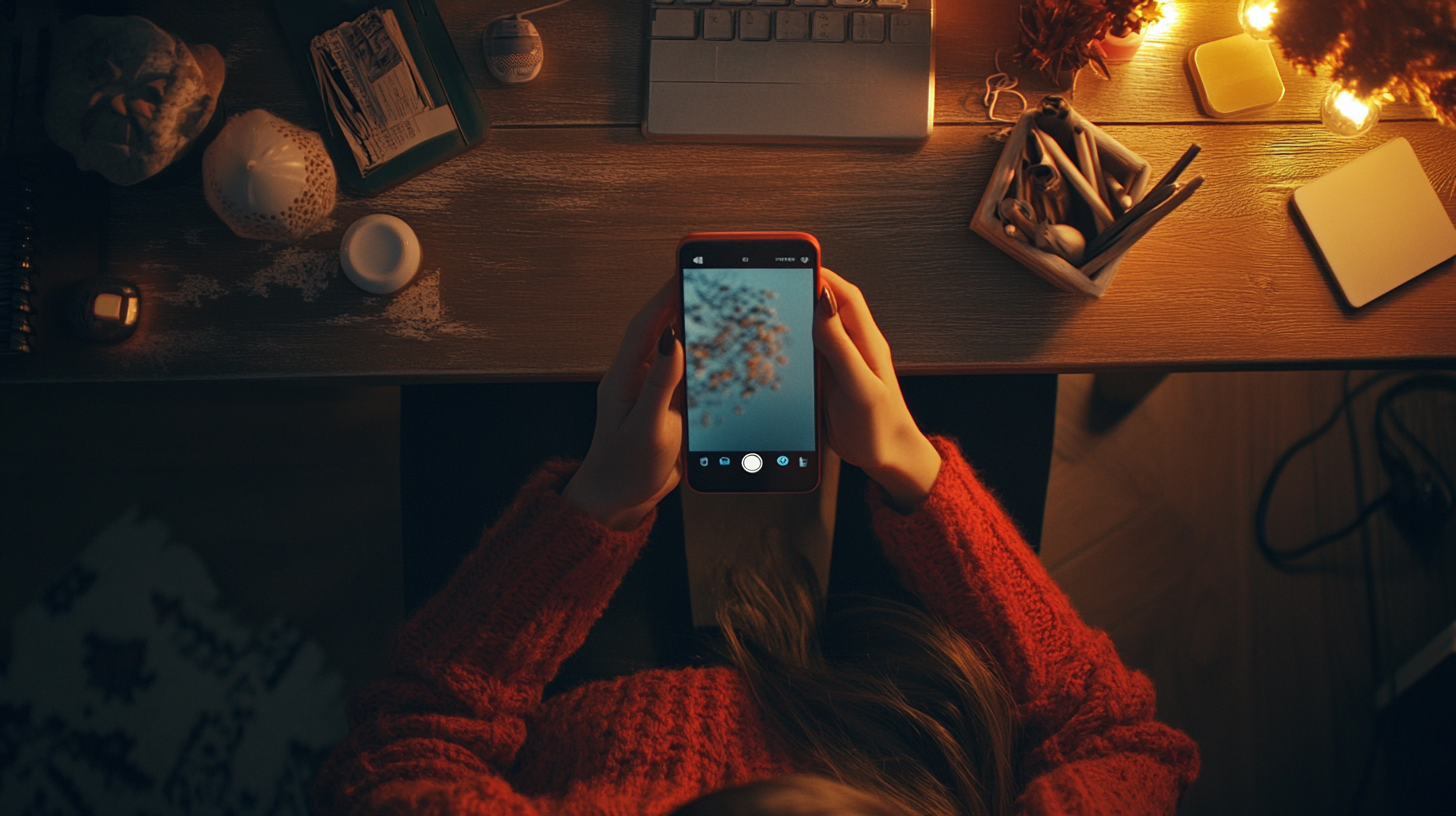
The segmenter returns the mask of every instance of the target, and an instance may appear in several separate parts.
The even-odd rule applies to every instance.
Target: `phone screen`
[[[703,492],[800,492],[815,489],[819,479],[817,380],[813,336],[818,260],[817,245],[810,240],[709,240],[685,242],[680,249],[685,359],[685,424],[689,486]]]

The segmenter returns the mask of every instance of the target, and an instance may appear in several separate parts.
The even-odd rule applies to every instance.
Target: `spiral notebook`
[[[31,298],[31,253],[34,233],[35,191],[33,173],[25,170],[14,160],[0,161],[0,242],[4,243],[0,255],[0,320],[4,326],[3,340],[0,344],[0,355],[29,353],[32,349]]]

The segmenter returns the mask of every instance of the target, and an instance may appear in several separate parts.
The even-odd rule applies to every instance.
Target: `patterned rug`
[[[203,563],[190,549],[169,541],[166,525],[132,512],[99,535],[70,569],[12,621],[12,656],[0,670],[0,813],[7,816],[225,814],[236,816],[307,814],[307,790],[320,760],[346,732],[340,677],[326,669],[321,649],[280,620],[254,632],[217,606],[217,591]]]

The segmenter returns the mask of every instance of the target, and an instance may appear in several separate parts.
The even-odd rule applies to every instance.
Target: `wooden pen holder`
[[[1114,278],[1126,249],[1105,257],[1099,256],[1078,267],[1059,256],[1007,235],[997,209],[1010,188],[1037,111],[1034,107],[1024,112],[1012,130],[969,227],[1034,272],[1063,290],[1101,297]],[[1150,167],[1148,162],[1125,147],[1073,110],[1068,113],[1068,125],[1084,128],[1092,137],[1104,170],[1113,174],[1136,200],[1145,191],[1137,188],[1139,181],[1146,187]]]

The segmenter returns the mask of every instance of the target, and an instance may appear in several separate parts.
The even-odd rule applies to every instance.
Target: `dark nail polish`
[[[821,300],[825,302],[828,312],[827,316],[831,317],[837,314],[838,309],[837,304],[832,291],[828,286],[824,286],[821,293]]]
[[[671,354],[676,339],[674,326],[670,325],[664,329],[659,338],[658,347],[659,354],[663,355],[667,355]]]

